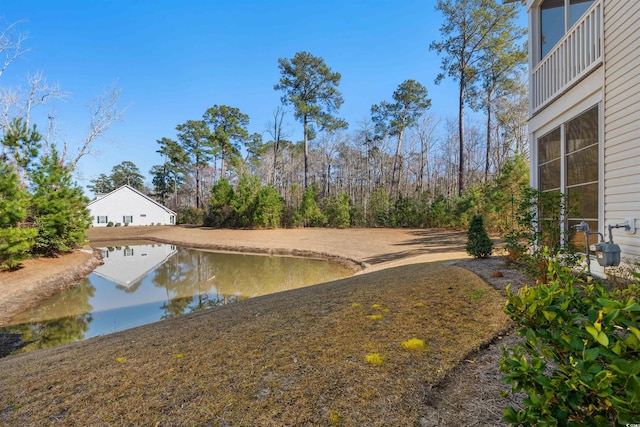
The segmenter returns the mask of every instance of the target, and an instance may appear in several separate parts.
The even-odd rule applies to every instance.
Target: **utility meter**
[[[601,242],[595,245],[595,251],[597,260],[600,265],[604,267],[617,266],[620,264],[620,257],[621,251],[620,246],[614,243],[609,243]]]

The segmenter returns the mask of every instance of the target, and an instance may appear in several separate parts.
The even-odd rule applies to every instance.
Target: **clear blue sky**
[[[83,185],[125,160],[134,162],[149,181],[148,170],[161,162],[156,141],[163,137],[175,138],[175,126],[190,119],[200,119],[205,110],[215,104],[237,107],[250,117],[249,131],[262,133],[274,110],[280,103],[280,94],[272,89],[279,79],[278,58],[292,58],[297,51],[306,51],[323,58],[332,69],[343,74],[340,86],[345,101],[339,113],[354,131],[369,114],[371,105],[390,98],[397,85],[411,77],[427,87],[432,101],[431,111],[440,118],[456,117],[456,86],[449,79],[437,87],[433,82],[439,72],[440,58],[428,48],[431,41],[440,39],[441,15],[434,10],[435,0],[381,1],[377,0],[329,1],[301,0],[260,1],[226,0],[171,1],[159,0],[60,0],[56,1],[0,0],[0,21],[2,25],[24,19],[19,29],[29,35],[26,45],[31,51],[7,70],[0,80],[0,86],[16,86],[28,72],[42,71],[50,82],[59,82],[68,95],[65,101],[42,107],[40,114],[44,117],[52,111],[58,119],[61,135],[72,144],[81,142],[88,125],[87,103],[114,83],[122,90],[121,106],[129,106],[123,120],[115,124],[93,148],[98,154],[82,159],[77,170],[78,182]],[[287,120],[294,138],[301,138],[301,126],[290,113]],[[39,121],[38,125],[43,132],[47,122]],[[522,26],[526,22],[522,11]]]

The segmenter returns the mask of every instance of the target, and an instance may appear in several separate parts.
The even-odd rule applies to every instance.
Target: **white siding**
[[[605,134],[604,167],[605,225],[621,223],[625,217],[633,217],[636,221],[636,227],[640,226],[640,53],[638,49],[640,42],[640,1],[604,1],[605,64],[604,127]],[[614,229],[614,240],[622,246],[623,257],[640,257],[640,233],[632,234]]]
[[[107,216],[107,222],[119,223],[124,226],[124,216],[128,216],[132,217],[132,222],[128,225],[132,226],[149,225],[173,225],[175,222],[175,213],[145,196],[128,186],[124,186],[100,198],[89,203],[88,208],[93,219],[92,226],[99,227],[107,226],[106,223],[97,223],[98,216]]]

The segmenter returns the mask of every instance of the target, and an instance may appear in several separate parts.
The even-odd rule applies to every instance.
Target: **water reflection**
[[[347,276],[351,273],[341,266],[321,260],[198,251],[162,244],[149,244],[130,246],[110,246],[102,249],[104,261],[88,278],[78,282],[76,286],[42,301],[39,305],[13,318],[9,327],[0,330],[0,332],[21,333],[25,341],[35,341],[20,351],[43,348],[118,331],[195,311],[244,299],[301,287]]]

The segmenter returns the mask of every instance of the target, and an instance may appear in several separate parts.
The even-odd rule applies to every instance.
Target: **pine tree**
[[[308,186],[304,191],[300,210],[303,226],[309,226],[320,227],[325,225],[326,219],[319,207],[316,200],[318,192],[316,190],[314,186]]]
[[[259,188],[256,198],[256,206],[254,214],[254,225],[258,227],[276,227],[280,226],[281,221],[284,209],[284,201],[280,196],[276,188],[271,185],[267,185]]]
[[[493,243],[489,237],[485,229],[482,216],[478,215],[475,215],[470,222],[468,233],[468,240],[466,246],[466,250],[468,254],[473,256],[476,258],[490,258],[493,247]]]
[[[0,269],[13,269],[19,266],[20,261],[26,257],[32,245],[37,231],[29,228],[20,228],[20,223],[25,218],[29,201],[28,194],[20,185],[19,178],[13,167],[4,160],[0,160]]]
[[[232,225],[233,217],[233,210],[231,206],[232,201],[234,198],[234,190],[226,178],[220,178],[214,185],[211,191],[211,197],[209,201],[209,212],[205,220],[205,225],[213,227],[223,227]]]
[[[86,206],[87,200],[82,191],[83,190],[72,181],[71,169],[62,164],[56,148],[52,146],[51,153],[41,158],[39,163],[31,173],[33,192],[31,208],[31,215],[38,232],[35,245],[31,251],[37,254],[52,256],[60,252],[67,252],[77,247],[86,240],[85,230],[92,223]]]

